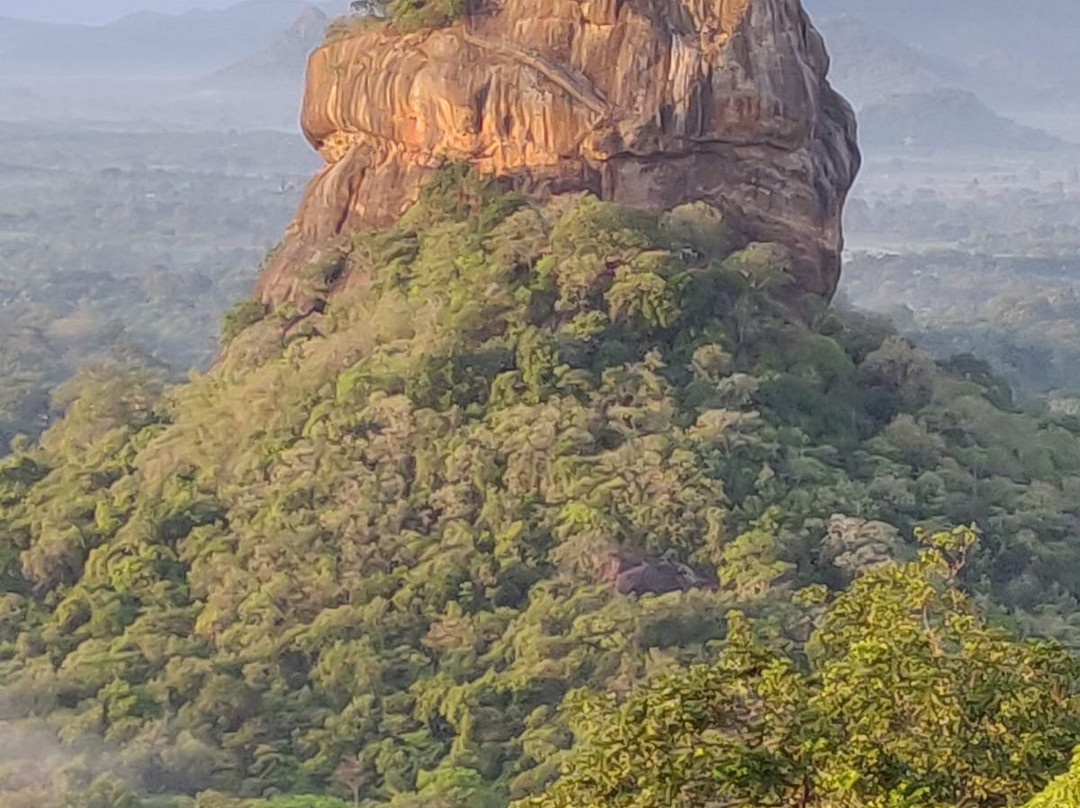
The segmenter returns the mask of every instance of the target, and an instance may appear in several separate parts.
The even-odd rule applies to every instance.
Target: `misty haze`
[[[0,0],[0,808],[1080,808],[1080,616],[1080,6],[1072,0],[397,0]]]

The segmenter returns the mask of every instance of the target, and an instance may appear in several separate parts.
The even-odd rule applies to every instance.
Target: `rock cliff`
[[[793,272],[803,290],[830,297],[839,278],[842,205],[859,167],[853,112],[827,82],[828,55],[798,0],[493,0],[448,27],[402,35],[385,23],[371,25],[320,47],[310,56],[302,118],[304,132],[327,162],[312,182],[283,247],[265,269],[256,293],[270,305],[298,297],[298,270],[324,248],[357,229],[389,223],[410,204],[433,171],[447,161],[467,161],[482,173],[510,177],[522,190],[537,196],[584,190],[629,205],[668,208],[691,200],[716,204],[751,240],[783,242],[795,257]]]

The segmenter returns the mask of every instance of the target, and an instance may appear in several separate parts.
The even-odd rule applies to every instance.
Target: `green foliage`
[[[800,674],[790,662],[772,654],[754,640],[741,614],[730,615],[724,652],[714,666],[698,666],[660,677],[633,693],[626,703],[616,706],[614,697],[584,697],[569,704],[578,741],[565,766],[563,776],[542,796],[518,804],[554,808],[573,808],[584,805],[617,808],[665,808],[672,805],[703,806],[711,804],[786,805],[809,773],[802,755],[807,716],[802,715],[809,693]]]
[[[404,33],[408,33],[427,28],[445,26],[464,15],[465,5],[464,0],[391,0],[387,5],[387,13],[395,28]]]
[[[1049,195],[1042,197],[1028,189],[1004,199],[980,199],[976,208],[967,198],[946,213],[942,200],[915,199],[908,210],[895,210],[896,200],[875,204],[875,215],[893,223],[913,214],[932,219],[916,228],[905,222],[911,235],[898,238],[908,255],[857,254],[844,268],[843,291],[855,305],[887,313],[910,339],[930,355],[942,358],[955,372],[984,377],[990,366],[1008,382],[999,386],[998,401],[1004,407],[1015,389],[1018,398],[1032,404],[1047,396],[1068,408],[1080,392],[1080,330],[1077,326],[1080,306],[1074,282],[1078,264],[1075,207]],[[957,231],[967,236],[957,249],[941,248]],[[1024,225],[1011,231],[1004,222],[1017,212]],[[939,221],[957,214],[965,223]],[[995,211],[983,221],[988,208]]]
[[[1016,804],[1044,784],[1067,760],[1080,734],[1080,661],[1054,643],[1018,642],[986,624],[968,598],[950,585],[960,557],[973,543],[970,530],[932,536],[935,547],[906,565],[889,564],[866,574],[825,608],[807,645],[809,666],[758,641],[741,615],[732,614],[724,650],[716,663],[662,676],[635,691],[624,703],[588,694],[568,705],[578,740],[561,777],[543,796],[519,803],[541,807],[666,808],[671,805],[708,806],[717,804],[827,806],[831,808]],[[1063,794],[1070,781],[1054,783]]]
[[[335,39],[365,28],[374,21],[388,19],[400,33],[410,33],[425,29],[445,26],[464,16],[466,7],[464,0],[380,0],[354,0],[349,6],[357,15],[333,21],[327,31],[328,39]]]
[[[1080,660],[1055,643],[1017,642],[1003,631],[989,627],[968,598],[949,584],[975,538],[970,531],[960,530],[929,537],[934,548],[907,565],[878,568],[859,579],[827,609],[808,645],[810,663],[820,687],[810,705],[830,720],[828,753],[813,764],[818,793],[829,793],[832,805],[853,807],[880,804],[1016,804],[1041,785],[1067,761],[1080,731],[1076,710],[1080,688]]]
[[[963,582],[1019,629],[1080,645],[1074,614],[1080,591],[1080,550],[1068,504],[1080,493],[1080,428],[999,408],[991,379],[947,374],[875,321],[793,305],[783,282],[782,249],[745,244],[707,209],[662,214],[624,208],[586,196],[538,207],[490,182],[449,166],[394,227],[355,234],[333,263],[335,273],[363,272],[371,284],[342,284],[315,330],[284,342],[272,321],[239,330],[215,372],[167,389],[156,374],[129,368],[93,371],[55,401],[66,416],[0,465],[0,703],[14,730],[38,721],[64,750],[104,743],[106,763],[146,804],[168,796],[227,806],[292,794],[333,794],[366,807],[501,806],[544,789],[573,740],[563,703],[571,692],[620,693],[694,663],[804,680],[800,657],[824,588],[857,585],[915,549],[900,538],[922,525],[979,523],[983,541],[970,551]],[[757,668],[724,652],[724,615],[734,608],[763,621],[793,652]],[[641,561],[679,573],[680,589],[662,594],[618,594],[619,570]],[[1015,699],[1038,720],[1044,704],[1017,686]],[[1048,767],[1049,746],[1032,743],[1032,771]],[[738,684],[719,678],[731,710],[740,709]],[[724,743],[757,762],[749,736]],[[990,636],[977,647],[1003,653],[1013,647]],[[1009,664],[1038,673],[1034,661],[1013,654]],[[759,794],[788,782],[779,768]],[[757,732],[802,732],[781,722]]]
[[[1025,804],[1025,808],[1080,808],[1080,754],[1074,758],[1070,770],[1056,779],[1029,802]]]
[[[679,206],[660,218],[660,227],[676,250],[690,249],[702,256],[718,256],[732,254],[741,244],[741,235],[726,222],[719,210],[703,202],[697,202]]]
[[[135,795],[127,784],[117,777],[106,774],[95,779],[85,791],[80,791],[70,794],[63,803],[64,808],[144,808],[143,804]]]
[[[221,344],[228,345],[241,332],[251,325],[262,320],[266,316],[267,310],[265,305],[260,301],[248,299],[237,303],[222,316],[221,331]]]

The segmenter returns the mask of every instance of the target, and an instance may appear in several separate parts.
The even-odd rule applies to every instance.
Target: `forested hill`
[[[979,790],[987,747],[1014,805],[1063,770],[1080,735],[1068,716],[1077,681],[1072,654],[1014,643],[982,620],[1077,646],[1076,597],[1080,582],[1074,505],[1080,481],[1080,424],[1020,415],[986,368],[964,358],[937,367],[877,322],[790,298],[783,247],[741,241],[707,205],[651,214],[580,196],[539,207],[461,172],[449,172],[394,228],[358,233],[332,261],[310,267],[312,284],[343,263],[370,271],[371,285],[339,290],[325,314],[306,318],[243,303],[227,319],[227,350],[216,372],[168,390],[145,370],[87,375],[71,393],[66,416],[39,442],[7,459],[0,470],[3,694],[5,806],[339,805],[331,797],[267,799],[276,794],[337,794],[366,806],[494,806],[538,794],[560,770],[579,691],[623,694],[689,663],[720,662],[742,688],[776,664],[802,670],[801,655],[749,669],[722,641],[731,609],[750,616],[776,653],[801,647],[811,631],[829,681],[856,686],[866,650],[843,650],[849,633],[881,637],[880,660],[924,648],[931,668],[902,683],[917,701],[945,681],[940,752],[976,759],[948,788]],[[980,529],[977,546],[943,544],[953,571],[887,565],[914,557],[916,529],[970,524]],[[867,799],[817,805],[868,805],[899,776],[936,782],[940,763],[915,756],[918,740],[901,736],[892,769],[871,780]],[[850,714],[852,694],[829,691],[814,700],[826,719]],[[908,635],[871,620],[880,608],[918,616]],[[669,805],[660,801],[567,802],[553,792],[551,805]],[[922,575],[942,601],[904,593]],[[864,581],[823,613],[819,605],[854,579]],[[957,571],[981,607],[950,593]],[[861,766],[857,757],[832,759],[837,768]]]
[[[465,19],[458,3],[390,3],[387,20],[345,20],[314,58],[304,130],[326,159],[281,247],[268,257],[256,295],[226,313],[214,370],[170,386],[151,369],[121,364],[90,369],[56,396],[63,415],[35,442],[20,438],[0,464],[0,808],[824,808],[991,808],[1075,806],[1080,771],[1069,766],[1080,740],[1080,419],[1020,411],[1005,384],[969,355],[931,362],[881,320],[829,307],[839,268],[841,207],[859,165],[852,112],[824,78],[828,61],[797,0],[736,0],[705,6],[618,4],[507,0],[483,19]],[[551,31],[565,29],[578,45],[568,58]],[[662,75],[644,67],[650,58],[673,65]],[[683,36],[690,17],[708,36]]]

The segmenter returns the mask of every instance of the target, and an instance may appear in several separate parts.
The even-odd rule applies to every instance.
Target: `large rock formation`
[[[302,120],[305,133],[328,163],[312,182],[283,248],[265,270],[257,293],[271,305],[298,296],[298,268],[345,233],[392,221],[410,204],[433,171],[445,161],[467,161],[483,173],[512,177],[525,191],[538,195],[585,190],[624,204],[665,208],[700,199],[720,207],[750,239],[787,244],[795,257],[794,273],[804,291],[831,296],[839,277],[842,205],[860,164],[852,110],[827,82],[828,54],[798,0],[490,0],[485,7],[449,27],[403,35],[381,23],[320,47],[310,58]]]

